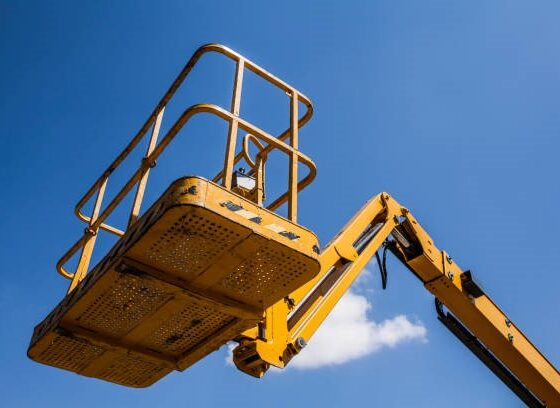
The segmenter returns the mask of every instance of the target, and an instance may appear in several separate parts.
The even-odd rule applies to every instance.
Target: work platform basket
[[[310,101],[295,89],[226,47],[210,44],[197,50],[139,132],[78,203],[75,214],[88,224],[84,234],[62,257],[57,266],[58,271],[71,282],[68,294],[34,330],[28,354],[33,360],[80,374],[134,387],[147,387],[173,370],[183,370],[261,321],[265,310],[314,277],[319,271],[319,245],[315,234],[297,224],[297,193],[312,181],[316,171],[313,162],[298,150],[298,129],[310,119],[312,111]],[[211,180],[198,177],[183,177],[172,183],[162,196],[142,214],[140,209],[150,170],[155,166],[156,160],[191,117],[200,113],[213,114],[229,123],[223,171]],[[172,125],[158,144],[157,140],[165,107],[201,56],[214,51],[235,61],[236,65],[231,108],[227,110],[215,105],[203,104],[191,106]],[[243,73],[246,68],[284,91],[290,99],[290,127],[280,135],[273,136],[239,117]],[[279,150],[289,156],[289,181],[287,191],[265,206],[264,201],[264,172],[268,152]],[[104,208],[103,200],[108,178],[151,129],[146,155],[134,175]],[[127,228],[120,230],[104,222],[134,187],[135,193]],[[97,265],[90,269],[92,252],[101,230],[120,236],[116,243]],[[65,266],[74,255],[79,257],[75,271],[70,273]],[[82,208],[95,196],[91,216],[83,215]],[[288,205],[288,218],[273,212],[284,204]],[[306,165],[308,172],[302,179],[298,179],[298,164]],[[236,141],[239,130],[247,132],[240,150]],[[234,166],[243,159],[249,171],[234,171]],[[253,159],[249,154],[248,143],[253,143],[259,151]],[[299,118],[298,105],[301,101],[308,109]]]

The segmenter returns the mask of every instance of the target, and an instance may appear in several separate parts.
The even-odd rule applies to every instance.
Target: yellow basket
[[[128,386],[143,387],[150,385],[173,370],[183,370],[261,320],[264,310],[314,277],[319,271],[317,238],[312,232],[211,182],[199,177],[185,177],[174,182],[162,196],[115,245],[105,257],[71,293],[35,329],[28,352],[29,357],[38,362]]]

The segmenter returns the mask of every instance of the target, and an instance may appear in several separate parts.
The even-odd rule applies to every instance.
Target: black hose
[[[386,289],[388,279],[387,266],[386,267],[387,254],[388,246],[390,245],[388,241],[386,241],[384,245],[382,261],[383,271],[383,280],[382,285],[383,289]]]
[[[391,243],[387,241],[384,243],[384,247],[382,256],[380,256],[378,250],[375,254],[381,277],[382,289],[385,290],[387,286],[387,283],[388,277],[386,264],[388,247]]]

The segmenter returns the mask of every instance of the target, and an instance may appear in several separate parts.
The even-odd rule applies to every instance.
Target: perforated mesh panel
[[[235,318],[229,315],[207,307],[195,303],[189,302],[181,311],[175,314],[157,329],[153,333],[142,345],[158,351],[176,356],[181,354],[200,343],[223,327],[233,322]]]
[[[116,337],[120,337],[127,333],[145,318],[156,310],[172,296],[148,282],[133,275],[118,274],[110,287],[99,295],[88,305],[86,309],[77,319],[80,325],[94,331]]]
[[[158,364],[129,355],[125,355],[116,359],[100,373],[100,377],[110,381],[135,387],[143,387],[149,385],[156,380],[171,371],[169,368]]]
[[[245,298],[248,296],[253,299],[259,301],[266,297],[273,297],[276,292],[285,292],[285,287],[304,274],[308,270],[309,264],[291,255],[287,251],[283,251],[277,246],[271,248],[268,246],[262,246],[255,254],[255,256],[248,259],[242,263],[222,280],[219,286],[234,294]]]
[[[65,336],[57,335],[49,346],[41,352],[38,358],[43,363],[67,369],[73,371],[78,372],[84,369],[94,360],[102,354],[105,350],[80,339],[76,339]]]
[[[193,213],[189,213],[179,217],[166,232],[159,236],[146,252],[147,257],[153,267],[176,274],[186,279],[194,278],[208,266],[216,256],[229,247],[240,238],[239,234],[208,219],[199,216]]]

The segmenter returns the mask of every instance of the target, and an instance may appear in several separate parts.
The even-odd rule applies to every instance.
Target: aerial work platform
[[[317,275],[320,269],[318,240],[312,232],[297,224],[297,193],[312,181],[316,173],[315,163],[298,150],[298,131],[312,116],[311,102],[295,89],[240,55],[221,45],[209,44],[196,51],[138,133],[78,202],[75,213],[87,226],[83,235],[58,262],[57,271],[71,282],[66,298],[35,328],[28,352],[29,357],[38,362],[131,387],[146,387],[174,370],[183,370],[219,347],[262,321],[265,310]],[[196,177],[183,177],[172,183],[162,196],[142,214],[140,209],[150,172],[159,157],[191,117],[200,114],[212,115],[228,122],[224,167],[212,180]],[[217,53],[236,62],[230,109],[210,104],[192,105],[172,122],[162,139],[157,141],[166,107],[198,60],[207,53]],[[274,86],[290,99],[289,127],[278,135],[272,136],[239,116],[244,70],[249,70]],[[265,168],[268,155],[273,150],[289,156],[289,182],[286,190],[265,207]],[[112,200],[104,206],[103,201],[108,178],[143,139],[147,139],[147,151],[138,168]],[[135,188],[135,192],[126,230],[122,230],[106,223],[107,218]],[[117,235],[119,240],[94,267],[90,268],[92,253],[101,232]],[[298,179],[298,164],[308,168],[307,176]],[[84,215],[83,209],[89,201],[94,201],[91,215]],[[283,205],[287,206],[287,218],[273,212]],[[66,266],[72,258],[77,258],[77,265],[72,273]],[[298,104],[303,104],[306,109],[302,116],[298,115]],[[238,144],[239,130],[246,133]],[[241,162],[246,169],[233,170]],[[251,157],[249,145],[258,152]]]
[[[311,101],[294,88],[228,48],[214,44],[199,47],[139,131],[78,202],[74,214],[87,225],[83,234],[57,262],[57,272],[71,281],[66,296],[34,330],[27,356],[37,362],[130,387],[146,387],[174,370],[184,370],[230,340],[238,344],[232,351],[232,361],[240,371],[259,379],[272,367],[284,368],[298,355],[373,257],[377,260],[383,289],[387,283],[386,253],[391,252],[434,295],[438,319],[529,407],[560,407],[560,373],[486,293],[469,270],[463,270],[446,251],[439,249],[414,216],[386,192],[371,198],[321,251],[316,235],[297,223],[298,193],[315,179],[316,165],[298,149],[299,129],[313,116]],[[223,166],[211,180],[197,176],[182,177],[156,191],[166,190],[140,211],[149,176],[158,159],[194,115],[213,116],[228,123]],[[214,52],[235,62],[230,108],[209,104],[192,105],[164,124],[164,111],[201,56]],[[248,70],[275,87],[289,100],[289,128],[273,136],[240,116],[243,75]],[[131,176],[108,203],[103,204],[108,180],[143,140],[147,140],[146,153]],[[278,183],[265,183],[265,172],[278,156],[288,164],[287,176]],[[96,243],[108,233],[119,237],[100,254],[93,255]],[[133,196],[131,207],[114,220],[116,208],[123,209],[124,198]],[[181,155],[181,161],[208,157],[187,152]],[[334,186],[333,198],[345,195],[339,186]],[[268,198],[265,191],[272,184],[276,197]],[[300,179],[299,166],[308,170]],[[127,225],[122,229],[115,227],[115,222]],[[164,136],[157,142],[162,125]],[[83,212],[91,204],[89,216]],[[345,348],[346,341],[336,345]],[[305,110],[299,115],[300,104]]]

